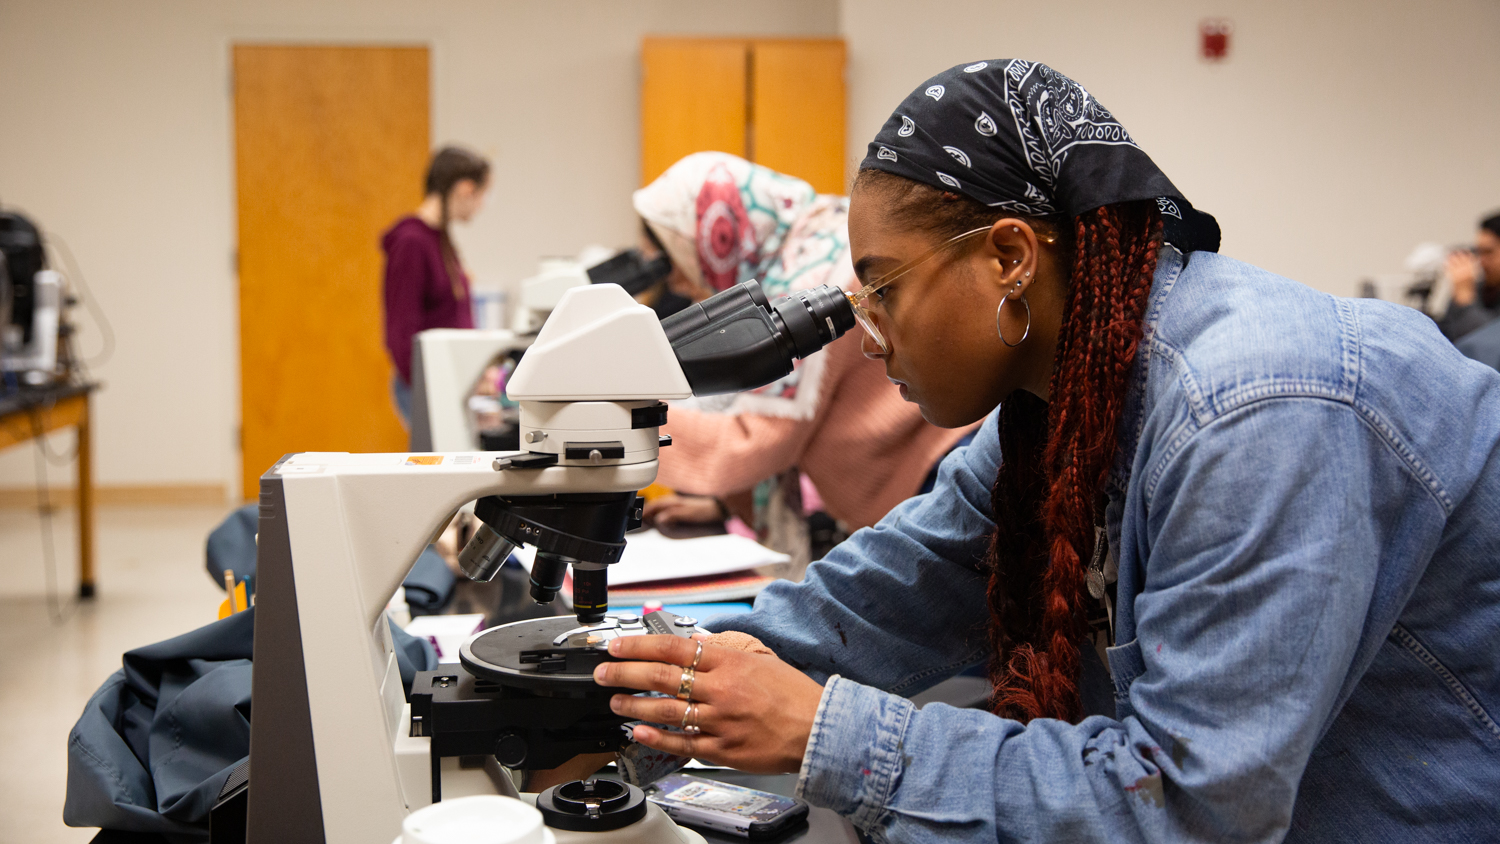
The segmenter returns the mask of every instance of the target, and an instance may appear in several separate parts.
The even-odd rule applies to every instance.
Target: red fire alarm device
[[[1230,20],[1222,18],[1213,18],[1200,21],[1200,55],[1203,60],[1211,62],[1220,62],[1226,60],[1229,54],[1230,38],[1233,28]]]

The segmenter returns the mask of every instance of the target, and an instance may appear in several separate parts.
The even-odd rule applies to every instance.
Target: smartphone
[[[679,773],[665,776],[645,789],[647,797],[675,820],[685,825],[709,829],[755,840],[774,837],[806,818],[809,810],[806,802],[799,799]]]

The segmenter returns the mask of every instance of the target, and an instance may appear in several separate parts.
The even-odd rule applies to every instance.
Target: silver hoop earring
[[[1005,338],[1000,327],[1000,317],[1004,304],[1008,297],[1002,297],[1001,303],[997,308],[996,324],[997,334],[1004,344],[1008,347],[1017,347],[1022,344],[1029,335],[1029,331],[1031,322],[1031,313],[1028,302],[1023,295],[1020,299],[1021,303],[1026,309],[1026,324],[1022,338],[1013,344]]]

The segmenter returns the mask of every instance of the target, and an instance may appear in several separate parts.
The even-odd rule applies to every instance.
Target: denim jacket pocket
[[[1435,675],[1470,716],[1483,733],[1492,741],[1500,741],[1500,727],[1466,685],[1402,624],[1397,623],[1389,635],[1389,640],[1407,651]]]
[[[1123,719],[1134,714],[1129,699],[1129,690],[1135,679],[1145,672],[1145,666],[1139,641],[1135,639],[1128,643],[1106,649],[1114,690],[1116,718]]]

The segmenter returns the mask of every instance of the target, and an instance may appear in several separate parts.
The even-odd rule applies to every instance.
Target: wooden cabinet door
[[[308,451],[386,452],[406,449],[407,435],[395,411],[391,391],[392,368],[383,341],[381,232],[420,202],[429,148],[429,56],[426,47],[236,45],[233,49],[239,280],[243,495],[250,500],[258,494],[258,478],[284,453]]]
[[[642,43],[641,125],[642,129],[642,184],[649,184],[672,164],[689,154],[701,151],[720,151],[746,157],[748,41],[731,39],[645,38]]]
[[[642,45],[642,184],[648,184],[683,156],[700,151],[728,152],[809,182],[821,193],[843,194],[848,189],[845,154],[845,45],[841,39],[758,39],[647,37]]]
[[[842,40],[799,39],[795,40],[757,40],[752,44],[751,107],[753,160],[759,164],[810,182],[819,193],[842,194],[847,192],[845,152],[845,46]]]

